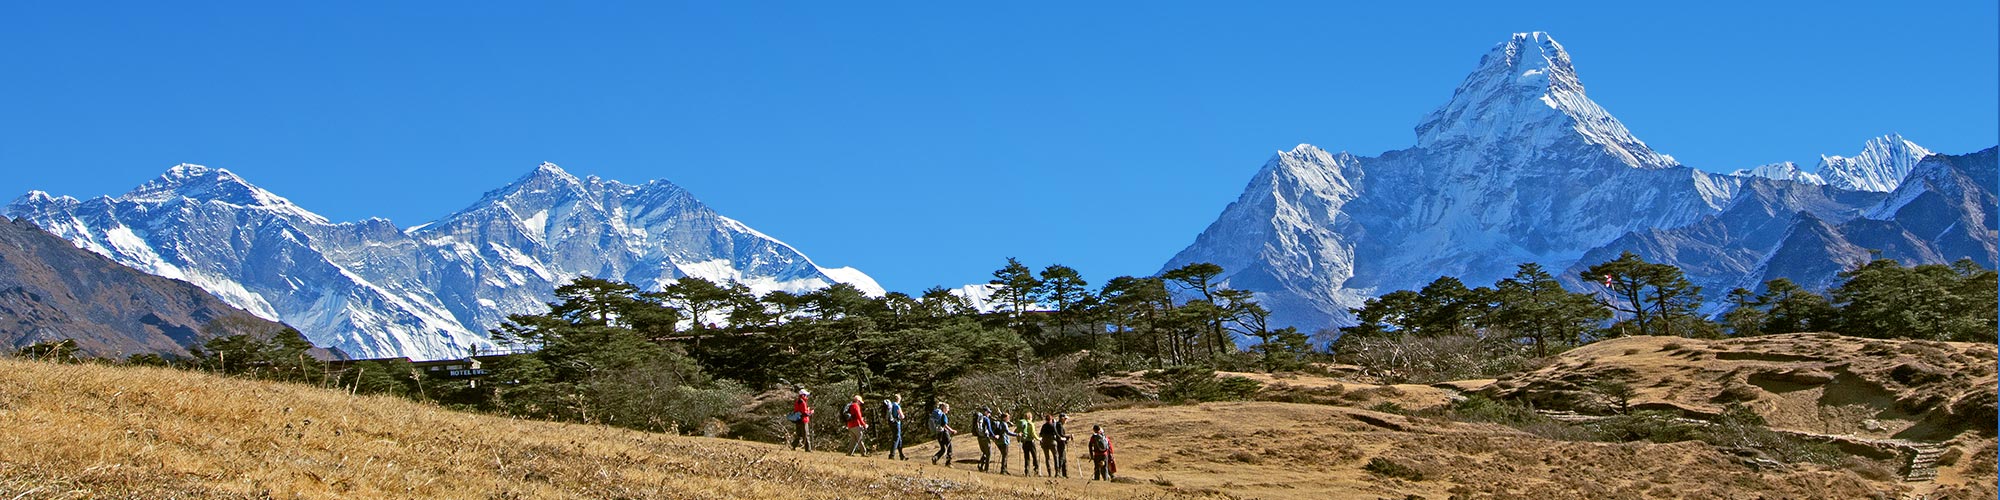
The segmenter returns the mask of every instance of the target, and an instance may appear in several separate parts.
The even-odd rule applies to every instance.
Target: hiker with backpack
[[[889,422],[893,436],[893,441],[889,449],[888,458],[894,459],[907,460],[907,456],[903,450],[904,446],[903,427],[905,417],[902,406],[902,398],[901,394],[895,394],[893,400],[883,399],[884,409],[884,418]]]
[[[1033,412],[1024,411],[1022,417],[1015,423],[1018,429],[1023,457],[1023,473],[1032,477],[1038,474],[1039,470],[1035,449],[1038,440],[1033,419]]]
[[[954,456],[951,436],[957,432],[950,427],[948,412],[950,408],[950,404],[940,402],[928,420],[938,445],[938,450],[931,460],[935,466],[940,458],[945,458],[945,467],[950,467]]]
[[[1089,442],[1089,449],[1093,462],[1093,480],[1113,480],[1115,476],[1115,465],[1111,442],[1100,425],[1093,425],[1093,433]]]
[[[865,431],[869,426],[862,414],[864,398],[856,393],[850,403],[842,409],[842,421],[852,436],[853,442],[847,455],[852,456],[858,453],[866,454],[865,441]]]
[[[1049,477],[1055,477],[1057,473],[1056,465],[1059,457],[1057,450],[1058,423],[1054,414],[1045,415],[1045,421],[1041,426],[1039,431],[1040,443],[1043,454],[1043,466]]]
[[[796,450],[802,446],[808,452],[812,451],[810,432],[810,421],[813,411],[809,404],[810,393],[804,386],[797,386],[798,393],[793,403],[793,411],[786,417],[794,426],[794,433],[791,442],[791,449]]]
[[[1000,468],[999,474],[1007,475],[1008,455],[1013,442],[1009,439],[1020,435],[1012,429],[1011,415],[1000,411],[992,420],[993,441],[998,451]]]
[[[976,438],[980,451],[980,457],[978,462],[977,471],[988,471],[991,463],[992,425],[993,421],[989,413],[991,408],[983,407],[975,413],[974,429]]]

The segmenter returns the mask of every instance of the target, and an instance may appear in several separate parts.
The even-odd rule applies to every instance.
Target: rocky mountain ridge
[[[88,250],[154,275],[187,280],[252,313],[296,326],[315,343],[354,357],[446,358],[496,349],[485,333],[510,314],[539,312],[553,296],[553,288],[583,274],[616,279],[655,289],[684,276],[743,281],[756,291],[813,289],[844,282],[878,295],[882,289],[859,270],[820,267],[794,248],[713,211],[679,186],[661,180],[635,186],[593,177],[580,178],[546,162],[509,185],[489,192],[467,209],[407,230],[383,219],[335,223],[222,169],[182,164],[121,196],[81,200],[32,191],[7,207],[7,215],[23,218]]]

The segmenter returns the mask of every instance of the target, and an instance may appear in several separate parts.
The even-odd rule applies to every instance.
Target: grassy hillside
[[[1507,498],[1543,500],[1561,498],[1866,498],[1880,492],[1892,497],[1903,488],[1892,481],[1873,481],[1847,469],[1813,466],[1757,471],[1730,455],[1696,441],[1665,444],[1555,441],[1494,424],[1471,424],[1402,416],[1336,406],[1259,402],[1242,402],[1098,412],[1086,415],[1092,422],[1101,422],[1122,436],[1120,463],[1133,477],[1162,480],[1194,492],[1210,491],[1255,498]],[[1377,471],[1401,469],[1413,475],[1400,477]],[[1394,465],[1371,467],[1370,462]]]
[[[1893,498],[1946,490],[1973,498],[1992,497],[1992,489],[1907,484],[1879,465],[1754,465],[1735,452],[1695,441],[1610,443],[1555,438],[1506,426],[1399,415],[1336,405],[1250,402],[1117,409],[1081,414],[1076,427],[1106,424],[1117,442],[1126,483],[1089,482],[1086,461],[1073,457],[1076,479],[1056,480],[1001,476],[907,461],[797,453],[771,444],[643,433],[598,426],[525,421],[449,411],[407,400],[153,368],[69,365],[0,359],[0,498],[213,498],[217,497],[344,498],[1407,498]],[[1959,467],[1992,469],[1991,439],[1969,447]],[[976,445],[963,438],[959,458],[976,455]],[[910,456],[928,457],[928,444],[910,448]],[[1303,386],[1332,382],[1292,378],[1288,383]]]
[[[1144,497],[1165,493],[1158,488],[1073,481],[1060,484],[900,462],[792,452],[767,444],[652,434],[595,426],[524,421],[455,412],[391,397],[358,397],[335,391],[162,369],[50,364],[0,358],[0,498],[60,498],[83,497],[144,498],[294,497],[317,498],[786,498]]]

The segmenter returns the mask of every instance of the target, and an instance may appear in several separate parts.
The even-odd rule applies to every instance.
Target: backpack
[[[928,420],[929,430],[934,433],[942,431],[943,423],[944,413],[940,411],[933,411],[931,416]]]
[[[843,406],[841,416],[843,423],[855,421],[854,409],[854,405],[850,404],[851,405]]]

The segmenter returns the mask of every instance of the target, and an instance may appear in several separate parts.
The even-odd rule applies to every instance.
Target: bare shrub
[[[1092,388],[1089,380],[1078,374],[1075,359],[1057,359],[1038,364],[1022,365],[1015,368],[970,374],[958,379],[954,385],[957,389],[955,396],[961,408],[989,407],[1012,412],[1024,410],[1045,414],[1064,412],[1081,412],[1106,399]]]
[[[1336,358],[1339,362],[1363,367],[1364,374],[1376,377],[1385,383],[1409,383],[1426,384],[1465,379],[1492,378],[1505,374],[1531,370],[1545,363],[1544,359],[1531,357],[1522,345],[1504,341],[1485,339],[1469,335],[1407,336],[1343,339],[1336,344]]]

